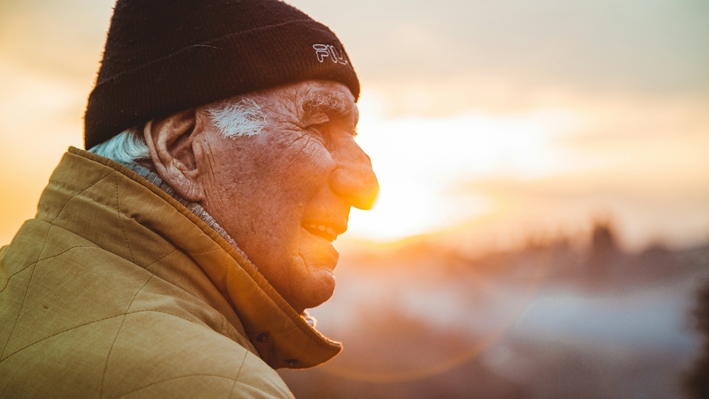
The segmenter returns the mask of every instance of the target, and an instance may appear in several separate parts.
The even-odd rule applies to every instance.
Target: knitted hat
[[[90,96],[85,116],[85,145],[87,149],[109,139],[127,128],[186,109],[248,92],[311,79],[331,80],[346,85],[357,100],[359,93],[359,81],[341,43],[332,31],[295,8],[277,0],[117,0],[96,85]]]

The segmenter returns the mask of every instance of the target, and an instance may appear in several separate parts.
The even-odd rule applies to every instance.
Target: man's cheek
[[[298,169],[304,176],[303,177],[321,178],[335,167],[333,159],[330,153],[324,145],[317,140],[312,139],[302,149],[293,160],[294,165],[299,165]],[[293,165],[289,165],[292,172],[293,170]]]
[[[330,158],[328,149],[326,147],[324,139],[315,132],[302,131],[295,135],[287,149],[284,149],[283,154],[289,157],[296,162],[309,161],[313,162],[318,160],[322,162],[326,161]]]

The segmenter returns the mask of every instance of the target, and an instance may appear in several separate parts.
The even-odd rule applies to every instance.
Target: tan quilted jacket
[[[23,225],[9,246],[0,249],[0,398],[229,398],[279,398],[292,396],[273,368],[315,366],[335,356],[342,347],[319,334],[277,294],[256,269],[209,226],[168,195],[127,168],[105,158],[70,147],[54,173],[39,202],[37,216]]]

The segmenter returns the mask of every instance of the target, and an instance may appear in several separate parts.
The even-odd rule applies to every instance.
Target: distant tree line
[[[685,381],[685,388],[690,398],[695,399],[705,399],[709,398],[709,282],[699,291],[698,298],[698,302],[694,312],[696,319],[696,327],[703,336],[704,340],[700,357],[697,359],[692,368],[687,374]]]

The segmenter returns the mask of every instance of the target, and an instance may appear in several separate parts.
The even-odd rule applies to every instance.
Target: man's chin
[[[334,292],[336,284],[336,279],[333,273],[329,270],[322,269],[312,273],[309,277],[308,282],[299,286],[297,306],[293,307],[300,313],[307,308],[314,308],[320,305],[330,299]]]
[[[334,275],[334,270],[339,259],[339,253],[332,243],[327,240],[304,231],[300,238],[300,242],[297,259],[292,259],[290,275],[300,281],[291,281],[291,293],[294,294],[291,303],[299,312],[307,308],[312,308],[318,306],[329,299],[333,295],[336,283],[336,279]]]

